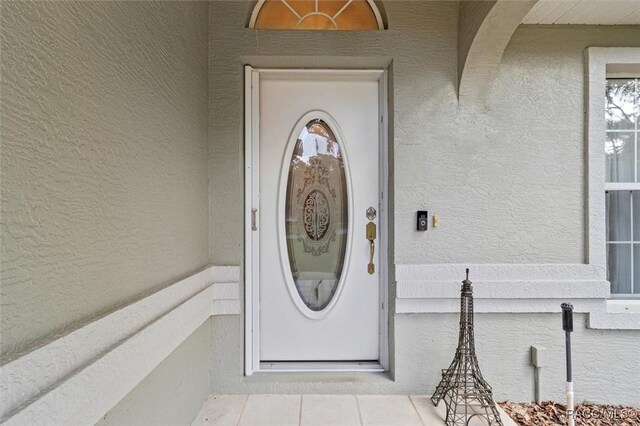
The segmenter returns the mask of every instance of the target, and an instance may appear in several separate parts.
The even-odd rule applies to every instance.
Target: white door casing
[[[386,208],[383,197],[386,186],[386,143],[385,72],[380,70],[261,70],[246,67],[246,266],[245,270],[246,294],[246,374],[260,370],[260,361],[281,362],[313,361],[316,369],[324,362],[329,370],[332,362],[375,361],[386,367],[386,273]],[[291,237],[287,240],[285,217],[285,203],[292,153],[304,144],[297,144],[302,129],[313,120],[319,120],[332,131],[339,147],[346,177],[347,226],[343,268],[335,293],[326,306],[309,308],[298,293],[290,265]],[[365,229],[369,221],[365,213],[370,206],[377,210],[376,218],[372,220],[377,226],[373,260],[375,271],[369,274],[370,244],[366,237]],[[327,280],[311,281],[325,285]],[[333,248],[339,243],[332,239]]]

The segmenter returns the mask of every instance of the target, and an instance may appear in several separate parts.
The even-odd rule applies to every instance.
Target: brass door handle
[[[373,263],[375,251],[376,227],[376,226],[373,222],[369,222],[366,227],[366,237],[368,241],[369,239],[370,245],[370,261],[368,265],[368,274],[375,274],[375,264]]]

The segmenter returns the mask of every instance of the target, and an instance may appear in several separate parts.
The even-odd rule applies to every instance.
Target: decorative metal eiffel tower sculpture
[[[446,417],[445,421],[448,426],[461,425],[468,425],[472,417],[484,418],[488,425],[503,425],[493,399],[491,386],[483,378],[477,360],[475,352],[474,333],[474,316],[472,283],[469,279],[469,269],[466,269],[466,279],[462,282],[459,341],[454,358],[448,369],[442,371],[442,378],[431,399],[435,406],[443,399],[446,405]]]

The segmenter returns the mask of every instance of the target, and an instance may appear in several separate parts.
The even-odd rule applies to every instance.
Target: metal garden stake
[[[567,423],[570,426],[574,426],[574,394],[572,378],[571,339],[571,333],[573,330],[573,306],[569,303],[561,303],[562,313],[563,331],[565,331],[566,353],[566,393],[567,403],[566,407]]]

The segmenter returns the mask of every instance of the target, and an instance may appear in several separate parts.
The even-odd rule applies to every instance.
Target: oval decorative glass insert
[[[296,142],[289,165],[285,204],[285,217],[287,248],[290,268],[297,291],[305,305],[313,311],[321,311],[331,302],[337,290],[343,268],[348,234],[348,199],[345,169],[341,149],[332,130],[323,120],[315,119],[306,124]]]

